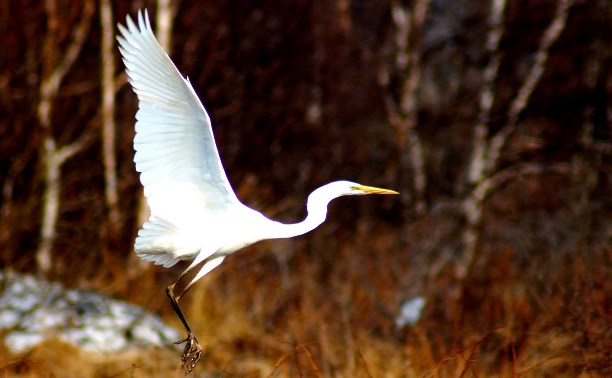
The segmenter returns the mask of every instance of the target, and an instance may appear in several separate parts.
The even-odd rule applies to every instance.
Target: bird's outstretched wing
[[[183,78],[166,53],[162,50],[153,33],[147,13],[138,13],[138,27],[131,18],[127,16],[127,27],[118,26],[122,36],[117,37],[130,82],[139,100],[134,144],[136,169],[141,173],[141,180],[153,216],[161,218],[176,225],[180,228],[192,226],[207,213],[213,213],[239,203],[224,172],[214,140],[209,117],[189,81]]]

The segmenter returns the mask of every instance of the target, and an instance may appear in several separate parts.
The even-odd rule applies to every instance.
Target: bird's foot
[[[202,348],[200,344],[192,333],[188,333],[188,335],[186,339],[175,342],[176,346],[185,343],[186,343],[183,353],[181,357],[182,365],[181,367],[187,369],[186,374],[190,373],[199,361],[200,361],[202,353]]]

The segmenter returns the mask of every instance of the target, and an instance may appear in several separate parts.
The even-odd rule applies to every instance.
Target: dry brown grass
[[[284,260],[266,252],[275,242],[260,244],[229,259],[227,263],[204,279],[185,297],[184,304],[187,315],[207,352],[193,376],[220,377],[585,377],[606,377],[612,374],[610,355],[612,344],[610,310],[609,249],[567,254],[550,268],[544,259],[533,259],[531,267],[517,267],[513,251],[500,249],[464,282],[458,282],[444,272],[428,279],[421,292],[428,300],[423,318],[412,328],[399,330],[394,327],[401,281],[415,268],[409,266],[411,261],[382,228],[370,230],[370,235],[378,235],[375,245],[365,237],[355,239],[341,233],[333,241],[325,229],[321,238],[304,238],[282,244],[288,250],[301,251]],[[11,356],[5,350],[0,355],[0,376],[52,377],[180,377],[179,352],[172,350],[151,350],[106,356],[88,354],[57,341],[50,341],[23,355]],[[163,289],[174,273],[151,267],[144,275],[140,286],[107,281],[106,287],[161,314],[168,322],[180,329],[180,324],[167,305]],[[105,276],[121,278],[120,271]],[[331,245],[324,254],[322,245]]]
[[[0,356],[0,376],[5,377],[131,377],[180,377],[184,375],[176,364],[175,353],[167,350],[150,350],[138,352],[128,352],[115,355],[100,355],[84,352],[73,346],[56,339],[50,339],[24,354],[17,356],[11,356],[5,351]]]

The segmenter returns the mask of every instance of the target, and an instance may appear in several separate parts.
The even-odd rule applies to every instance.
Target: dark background
[[[553,21],[558,0],[508,0],[500,26],[501,38],[495,50],[500,62],[491,82],[493,102],[484,119],[480,100],[493,54],[487,47],[491,3],[479,1],[223,1],[184,1],[174,4],[171,57],[183,75],[188,76],[211,117],[219,151],[233,187],[245,203],[285,223],[302,220],[307,193],[330,180],[345,179],[401,191],[401,197],[344,198],[332,203],[327,222],[318,230],[297,239],[259,243],[231,257],[183,299],[195,330],[211,347],[201,369],[229,376],[318,376],[460,376],[544,376],[610,375],[610,313],[612,100],[612,4],[603,0],[573,0],[559,36],[543,50],[543,33]],[[143,305],[178,326],[163,290],[184,266],[166,270],[136,261],[132,247],[139,222],[141,188],[132,159],[136,97],[127,83],[117,48],[110,57],[101,55],[100,3],[56,0],[54,18],[43,1],[4,2],[0,7],[0,263],[3,268],[42,274],[71,286],[90,288]],[[102,154],[101,70],[105,61],[115,61],[115,148],[119,219],[110,219]],[[52,264],[46,269],[38,263],[49,166],[44,144],[51,139],[58,148],[76,143],[80,148],[60,166],[58,213],[51,242]],[[49,127],[40,120],[41,86],[62,63],[74,37],[72,33],[85,19],[89,26],[85,40],[53,96]],[[467,176],[478,143],[488,143],[505,130],[511,130],[490,170],[474,181]],[[427,300],[422,319],[412,327],[396,328],[395,320],[402,302],[418,295]],[[541,49],[547,53],[542,72],[516,119],[511,109]],[[154,1],[111,2],[114,25],[147,6],[156,31]],[[481,220],[474,220],[466,206],[486,178],[494,185],[477,204]],[[407,47],[398,42],[397,10],[401,8],[410,21]],[[417,143],[423,175],[418,177],[411,140]],[[475,137],[479,123],[487,130],[483,141]],[[421,23],[415,15],[420,6],[427,10]],[[477,235],[474,246],[466,244],[466,235]],[[404,53],[409,57],[406,65],[397,59]]]

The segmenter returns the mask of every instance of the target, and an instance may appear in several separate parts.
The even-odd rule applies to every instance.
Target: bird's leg
[[[173,291],[175,283],[167,287],[167,293],[170,299],[172,307],[182,322],[187,333],[187,337],[174,343],[178,345],[186,343],[183,353],[181,357],[182,367],[187,369],[186,373],[190,373],[201,358],[202,352],[202,347],[191,330],[178,304],[178,299],[184,294],[186,290],[177,296],[174,295]]]
[[[202,348],[198,341],[192,332],[179,306],[178,301],[192,285],[191,283],[178,295],[175,296],[174,291],[175,285],[187,274],[190,269],[188,269],[180,275],[177,280],[167,287],[167,294],[170,299],[171,306],[182,322],[187,333],[187,337],[183,340],[180,340],[174,343],[178,345],[186,343],[181,359],[182,367],[187,369],[186,373],[190,373],[201,358],[202,352]]]
[[[167,288],[167,294],[170,299],[171,306],[182,322],[187,333],[187,338],[174,344],[179,344],[186,343],[184,351],[181,358],[182,363],[182,367],[187,369],[187,373],[191,372],[201,358],[202,352],[202,348],[192,332],[178,304],[178,300],[201,278],[220,264],[224,260],[225,256],[216,256],[205,261],[201,269],[195,276],[178,295],[174,295],[174,288],[188,273],[192,269],[200,263],[197,259],[170,285]]]
[[[178,300],[182,295],[183,293],[177,296],[174,295],[174,288],[177,283],[185,276],[182,273],[177,280],[167,287],[166,291],[173,309],[180,319],[183,324],[186,331],[191,334],[191,330],[178,304]]]

